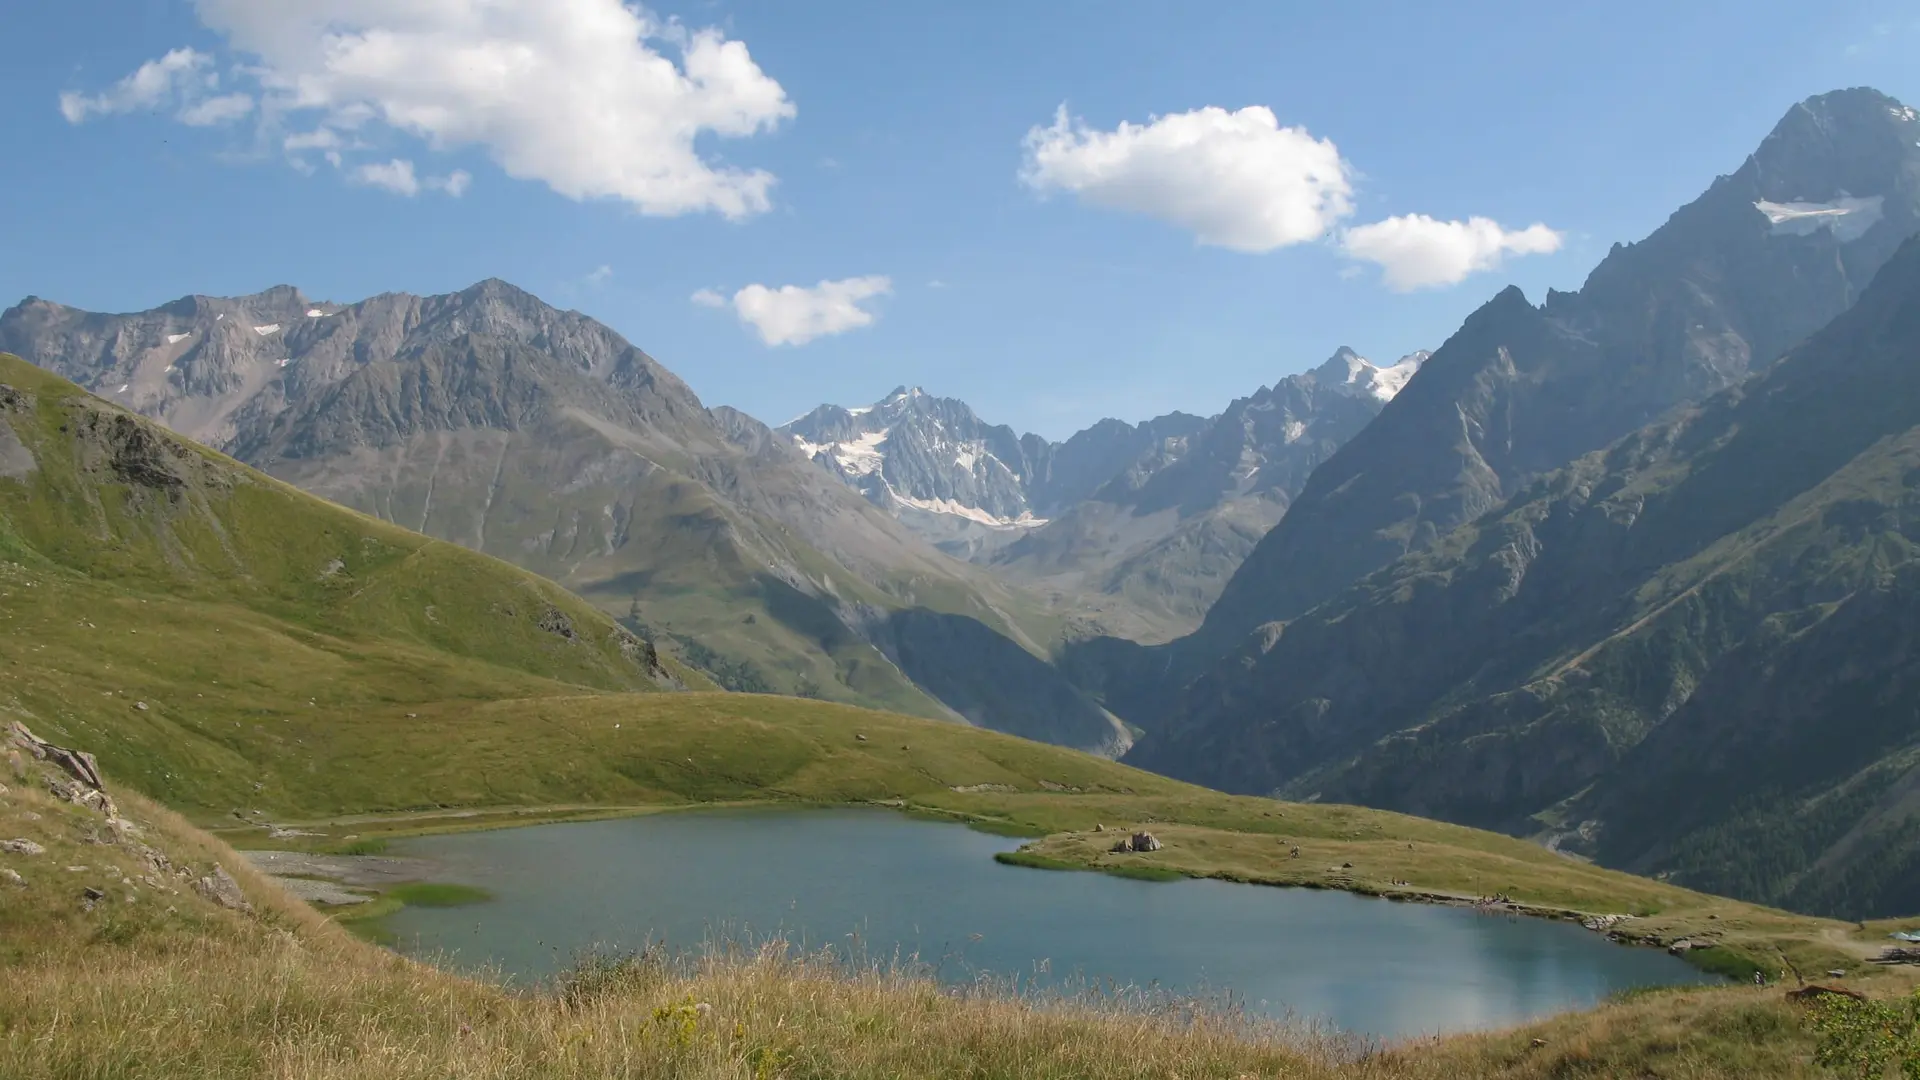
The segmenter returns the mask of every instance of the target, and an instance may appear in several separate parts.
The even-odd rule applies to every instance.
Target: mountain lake
[[[914,960],[950,984],[990,977],[1040,991],[1127,986],[1153,995],[1208,998],[1253,1012],[1388,1039],[1497,1027],[1597,1003],[1611,993],[1633,987],[1721,981],[1658,950],[1617,945],[1575,924],[1363,897],[1338,891],[1254,886],[1209,880],[1141,881],[1101,873],[1036,870],[1000,864],[992,856],[1021,842],[877,809],[684,811],[626,818],[411,838],[393,843],[391,852],[437,863],[436,879],[485,888],[491,899],[461,908],[406,907],[382,923],[401,951],[465,969],[491,969],[517,982],[536,981],[564,969],[584,950],[634,950],[652,943],[687,951],[772,937],[876,961]]]

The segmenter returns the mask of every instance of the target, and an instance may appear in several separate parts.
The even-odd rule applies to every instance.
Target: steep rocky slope
[[[31,298],[0,317],[0,345],[310,491],[393,522],[509,560],[559,582],[651,635],[661,636],[733,688],[800,693],[951,717],[1083,747],[1118,749],[1126,738],[1112,718],[1043,668],[1068,707],[1022,710],[1018,702],[950,708],[922,689],[899,661],[894,613],[922,608],[979,624],[979,640],[1040,653],[1052,623],[1040,604],[933,550],[749,417],[727,409],[707,410],[679,378],[607,328],[578,313],[558,311],[504,282],[490,281],[449,296],[384,295],[353,305],[314,303],[288,287],[236,299],[193,297],[138,315],[99,315]],[[992,657],[944,656],[940,679],[978,659],[980,679],[993,679]]]
[[[1419,351],[1382,368],[1343,346],[1321,366],[1280,380],[1232,403],[1180,443],[1136,459],[1087,498],[992,557],[993,568],[1018,582],[1122,598],[1163,633],[1135,640],[1160,640],[1193,627],[1264,534],[1281,519],[1313,470],[1365,427],[1420,368],[1429,355]]]
[[[1920,665],[1914,616],[1920,583],[1920,239],[1908,241],[1852,309],[1758,376],[1541,478],[1500,508],[1372,575],[1301,617],[1271,627],[1190,689],[1178,726],[1141,748],[1143,760],[1168,772],[1236,788],[1355,802],[1521,832],[1553,829],[1559,843],[1617,865],[1744,897],[1853,916],[1891,913],[1920,905],[1920,803],[1912,796],[1920,755]]]
[[[1431,546],[1453,529],[1501,504],[1544,472],[1607,444],[1673,408],[1729,386],[1846,310],[1900,243],[1920,226],[1920,113],[1874,91],[1856,88],[1815,97],[1793,107],[1749,159],[1637,245],[1616,246],[1576,294],[1551,292],[1539,308],[1510,287],[1473,314],[1367,428],[1317,468],[1281,521],[1246,558],[1196,633],[1148,656],[1124,642],[1091,640],[1066,661],[1082,684],[1099,690],[1109,707],[1149,729],[1167,722],[1186,686],[1269,622],[1295,618],[1396,557]]]
[[[1294,617],[1361,575],[1497,505],[1532,477],[1606,444],[1678,404],[1699,399],[1738,381],[1847,309],[1900,243],[1920,226],[1920,123],[1913,110],[1872,90],[1847,90],[1816,97],[1793,107],[1749,159],[1639,244],[1615,247],[1577,293],[1550,292],[1540,309],[1509,288],[1476,313],[1368,431],[1351,441],[1307,484],[1286,523],[1261,544],[1206,618],[1214,640],[1236,638],[1266,621]]]

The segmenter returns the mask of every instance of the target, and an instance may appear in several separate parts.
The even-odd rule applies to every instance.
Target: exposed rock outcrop
[[[216,865],[211,873],[192,882],[194,890],[205,898],[225,908],[245,914],[251,914],[253,909],[237,881],[224,867]]]

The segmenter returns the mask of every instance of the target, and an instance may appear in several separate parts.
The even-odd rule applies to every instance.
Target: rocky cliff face
[[[933,550],[757,421],[731,410],[707,410],[679,378],[609,329],[578,313],[558,311],[504,282],[490,281],[449,296],[386,295],[347,305],[311,301],[290,287],[241,298],[191,297],[144,314],[100,315],[31,299],[0,316],[0,346],[329,499],[533,569],[680,645],[736,688],[813,694],[938,716],[962,716],[923,687],[895,660],[904,633],[886,625],[896,614],[923,608],[977,624],[975,636],[1037,654],[1044,649],[1020,625],[1040,604]],[[1124,748],[1124,729],[1062,681],[1057,692],[1081,702],[1078,711],[1003,701],[984,711],[968,696],[964,715],[990,726],[1093,749]],[[983,654],[946,657],[940,678],[951,684],[972,660],[991,666]]]
[[[1053,447],[1031,436],[1024,440],[1006,426],[984,424],[964,402],[902,386],[873,405],[851,409],[827,404],[777,430],[791,437],[801,452],[884,509],[946,515],[987,527],[1024,528],[1045,522],[1034,512],[1045,475]]]

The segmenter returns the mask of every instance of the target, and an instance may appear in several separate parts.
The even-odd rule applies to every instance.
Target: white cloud
[[[458,199],[470,186],[472,176],[458,169],[448,176],[417,177],[414,164],[409,160],[396,158],[383,163],[361,164],[348,172],[349,179],[356,184],[378,188],[407,197],[417,196],[421,191],[440,191]],[[338,167],[337,155],[329,153],[328,158]]]
[[[350,176],[356,183],[379,188],[408,197],[417,196],[421,187],[412,162],[404,159],[394,159],[387,162],[364,164],[351,171]]]
[[[211,63],[213,58],[190,48],[178,48],[158,59],[147,62],[104,92],[92,96],[71,92],[59,95],[59,107],[62,114],[70,123],[79,124],[94,116],[154,108],[180,98],[194,96],[196,89],[207,84],[211,77],[201,74]]]
[[[336,152],[346,147],[346,143],[337,132],[329,128],[321,127],[313,131],[296,133],[285,137],[282,143],[283,150],[290,155],[295,155],[305,151],[318,149],[325,151]]]
[[[1508,230],[1489,218],[1473,217],[1465,221],[1443,221],[1421,214],[1392,217],[1348,230],[1341,239],[1341,246],[1350,257],[1382,266],[1384,283],[1392,290],[1401,291],[1456,284],[1473,273],[1498,268],[1506,256],[1551,253],[1562,247],[1562,234],[1539,223],[1517,230]]]
[[[470,188],[472,179],[471,174],[463,170],[456,170],[444,177],[429,177],[422,183],[428,188],[441,191],[453,198],[459,198]]]
[[[234,93],[205,99],[183,107],[177,115],[180,122],[190,126],[213,126],[232,122],[241,119],[253,111],[254,101],[251,95],[246,93]]]
[[[350,154],[353,146],[312,142],[322,132],[353,133],[358,146],[397,133],[418,138],[436,151],[471,145],[485,150],[509,175],[544,183],[567,198],[620,200],[649,215],[668,216],[708,211],[739,219],[768,210],[775,178],[767,171],[721,164],[695,147],[701,135],[744,137],[773,129],[796,113],[783,88],[757,66],[745,46],[714,29],[690,30],[619,0],[195,0],[200,20],[247,58],[246,76],[258,84],[262,119],[274,124],[301,121],[315,130],[288,138],[286,148]],[[61,110],[75,124],[96,113],[119,112],[167,101],[212,58],[185,48],[151,63],[99,96],[62,95]],[[354,167],[348,174],[371,183],[400,182],[392,162],[373,164],[376,181]],[[456,195],[468,183],[456,172],[441,189]]]
[[[739,319],[753,328],[766,346],[801,345],[817,338],[837,334],[873,324],[877,314],[860,306],[862,302],[891,293],[890,277],[875,275],[820,282],[810,287],[788,285],[773,289],[756,283],[736,291],[730,303]],[[727,299],[711,289],[700,289],[691,296],[694,303],[716,308],[728,305]]]
[[[1352,211],[1350,169],[1330,140],[1313,138],[1303,127],[1282,127],[1271,109],[1252,105],[1231,113],[1217,106],[1158,117],[1143,125],[1122,122],[1114,131],[1095,131],[1070,118],[1062,105],[1051,126],[1032,128],[1026,138],[1021,180],[1038,191],[1066,190],[1089,204],[1151,216],[1191,230],[1201,243],[1247,252],[1261,252],[1318,239]]]
[[[588,284],[596,286],[603,284],[612,278],[614,272],[610,265],[602,264],[587,274],[586,279]]]

